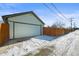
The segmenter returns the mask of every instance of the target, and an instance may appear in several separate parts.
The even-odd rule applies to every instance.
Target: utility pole
[[[74,31],[76,29],[76,25],[74,21]]]
[[[70,22],[71,26],[70,25],[71,28],[71,32],[72,30],[72,23],[74,18],[70,18]]]

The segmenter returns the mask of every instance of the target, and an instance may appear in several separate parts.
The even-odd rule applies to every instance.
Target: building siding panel
[[[22,15],[9,18],[8,19],[9,21],[13,21],[26,23],[34,24],[43,25],[33,14],[26,14]]]
[[[23,14],[25,15],[21,15],[13,17],[8,18],[8,21],[10,26],[9,30],[10,28],[10,39],[24,37],[33,36],[42,34],[42,30],[44,30],[42,28],[44,24],[39,21],[33,14]],[[13,27],[13,22],[15,22],[15,24],[14,28]],[[14,29],[14,31],[16,32],[13,32],[13,29]],[[34,25],[33,26],[33,24],[34,24]],[[13,36],[13,34],[14,34],[14,35]]]
[[[40,35],[40,26],[37,26],[25,24],[21,24],[15,23],[15,38],[26,37],[38,35]]]

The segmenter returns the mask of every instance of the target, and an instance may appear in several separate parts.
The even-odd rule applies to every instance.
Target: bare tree
[[[64,26],[65,24],[61,22],[57,22],[59,21],[56,22],[50,27],[55,28],[64,28]]]

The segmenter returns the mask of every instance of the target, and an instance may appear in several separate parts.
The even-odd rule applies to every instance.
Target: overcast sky
[[[23,4],[25,3],[21,4],[23,3],[11,4],[6,3],[6,4],[1,3],[0,6],[0,16],[14,13],[21,12],[34,11],[37,15],[38,16],[39,16],[41,20],[45,23],[50,26],[54,23],[58,21],[61,22],[63,22],[66,26],[70,26],[70,21],[69,23],[70,19],[68,18],[74,18],[73,21],[74,19],[73,23],[74,21],[79,28],[79,4],[75,3],[74,5],[74,3],[70,3],[70,4],[67,3],[63,4],[65,3],[61,4],[63,3],[57,3],[59,4],[54,3],[55,6],[69,19],[65,19],[59,14],[51,4],[45,4],[47,5],[53,10],[51,11],[41,3],[42,4],[37,3],[37,4],[32,3],[32,4],[27,3]],[[63,18],[63,19],[60,18],[56,15],[58,15]],[[0,20],[2,20],[1,17]]]

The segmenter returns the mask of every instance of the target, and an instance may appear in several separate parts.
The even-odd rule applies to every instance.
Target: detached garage
[[[30,11],[31,12],[26,12],[13,14],[9,15],[2,16],[3,19],[5,23],[9,24],[9,35],[10,39],[18,38],[27,37],[39,35],[43,34],[43,27],[44,23],[42,22],[38,16],[36,16],[36,14],[34,12]]]

